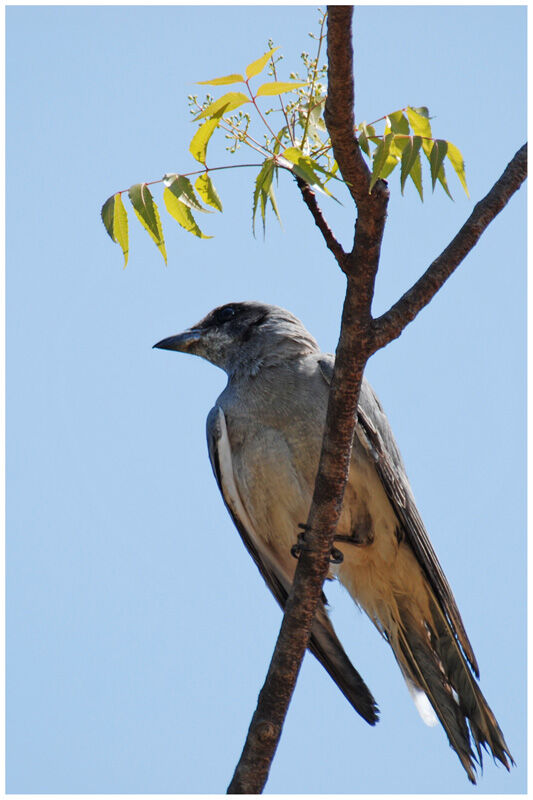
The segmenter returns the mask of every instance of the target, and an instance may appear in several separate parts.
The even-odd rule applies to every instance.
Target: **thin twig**
[[[303,199],[311,213],[317,226],[322,234],[327,247],[333,254],[341,269],[346,255],[342,247],[335,237],[329,226],[325,220],[317,203],[315,194],[309,185],[303,180],[296,175],[296,181],[300,190]]]
[[[324,36],[323,31],[327,14],[324,14],[321,23],[318,48],[312,81],[308,102],[309,106],[305,126],[301,143],[301,149],[303,150],[307,135],[309,122],[311,111],[311,102],[314,90],[314,88],[318,71],[318,66],[322,44]]]

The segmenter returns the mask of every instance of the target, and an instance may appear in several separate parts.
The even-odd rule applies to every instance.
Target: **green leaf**
[[[182,175],[174,174],[169,175],[165,175],[163,179],[167,188],[175,195],[178,200],[186,205],[191,209],[205,213],[213,213],[203,207],[197,198],[191,183],[188,178]]]
[[[450,199],[454,200],[448,188],[447,181],[445,175],[444,167],[442,165],[438,173],[437,178],[439,182]]]
[[[280,149],[282,145],[283,138],[288,135],[288,127],[284,126],[279,132],[276,137],[276,140],[274,144],[273,151],[276,155],[279,154]]]
[[[208,204],[222,213],[223,207],[220,198],[212,182],[210,176],[206,173],[202,173],[197,179],[195,183],[195,187],[202,199]]]
[[[381,173],[384,168],[388,158],[391,144],[393,137],[393,133],[385,135],[384,140],[380,141],[373,155],[373,159],[372,172],[369,189],[369,194],[377,181],[381,176]]]
[[[252,78],[261,72],[264,68],[272,55],[279,47],[275,47],[255,61],[250,64],[246,67],[246,75],[248,79]]]
[[[317,187],[319,191],[321,191],[336,200],[332,194],[318,177],[315,172],[315,169],[333,178],[333,174],[324,169],[315,161],[308,156],[304,155],[300,149],[295,147],[289,147],[281,155],[293,164],[292,171],[303,180],[310,185]]]
[[[385,180],[391,173],[398,164],[400,160],[397,156],[391,155],[390,150],[384,165],[381,170],[380,174],[380,178]]]
[[[129,248],[128,241],[128,224],[127,213],[121,197],[121,193],[116,193],[109,198],[104,204],[101,211],[102,220],[110,237],[113,241],[121,246],[124,257],[124,269],[127,265]]]
[[[420,151],[417,155],[413,165],[410,170],[409,174],[418,192],[421,200],[423,202],[422,170],[421,166],[421,162]]]
[[[364,129],[361,129],[357,140],[361,149],[370,157],[370,151],[367,136]]]
[[[278,208],[277,203],[274,192],[272,186],[269,187],[268,194],[272,208],[277,218],[280,225],[281,225],[281,219]]]
[[[397,161],[401,159],[408,140],[405,135],[401,134],[393,134],[393,138],[391,142],[390,155],[396,157]]]
[[[403,151],[401,165],[401,191],[403,195],[405,183],[417,159],[419,160],[419,153],[422,141],[420,136],[414,136],[406,140],[406,145]]]
[[[160,251],[167,265],[167,256],[158,209],[147,186],[144,182],[143,184],[136,184],[130,187],[128,194],[136,215],[143,226],[148,232]]]
[[[271,188],[272,181],[273,177],[274,163],[273,159],[266,159],[261,169],[256,178],[253,199],[252,228],[255,236],[255,217],[259,199],[261,202],[261,213],[263,225],[263,233],[265,230],[265,219],[266,199]]]
[[[300,83],[294,82],[281,82],[276,81],[263,84],[257,90],[256,96],[266,96],[279,95],[283,93],[289,92],[307,85],[307,82]]]
[[[418,136],[425,137],[431,139],[432,137],[431,126],[427,115],[427,108],[423,107],[418,109],[409,106],[406,110],[408,119],[414,134]],[[419,113],[424,110],[426,113]]]
[[[229,92],[211,103],[211,104],[193,119],[196,121],[205,118],[210,118],[216,116],[221,109],[223,113],[229,112],[243,104],[251,102],[250,98],[241,92]]]
[[[229,75],[210,80],[197,82],[200,85],[213,85],[215,86],[232,84],[240,82],[246,82],[243,76],[239,74],[232,74]]]
[[[324,112],[326,99],[325,97],[318,101],[311,109],[309,115],[310,123],[314,125],[323,131],[327,130],[322,116]]]
[[[469,193],[466,181],[465,166],[462,155],[458,148],[450,142],[448,142],[447,156],[457,174],[467,196],[469,197]]]
[[[334,162],[334,166],[332,170],[329,170],[323,167],[316,161],[310,156],[304,156],[306,161],[314,171],[317,171],[327,176],[327,180],[334,179],[343,182],[343,181],[335,175],[338,169],[338,166],[336,162]]]
[[[124,257],[124,268],[127,266],[129,247],[128,234],[128,222],[127,213],[122,200],[121,194],[117,193],[115,196],[114,223],[114,233],[117,243],[121,246]]]
[[[434,141],[434,143],[429,157],[433,191],[447,151],[448,147],[447,141],[438,139]]]
[[[296,148],[288,148],[282,155],[290,162],[293,164],[291,169],[294,173],[308,184],[321,188],[321,183],[318,177],[315,173],[310,163],[306,161],[306,157]]]
[[[401,109],[388,115],[388,119],[392,133],[407,135],[409,134],[409,123]]]
[[[204,235],[195,221],[190,208],[183,202],[167,187],[164,191],[163,195],[166,208],[169,214],[186,230],[192,233],[199,238],[208,239],[213,237]]]
[[[221,118],[227,109],[227,104],[222,107],[209,119],[201,125],[194,135],[189,146],[189,150],[195,159],[205,165],[207,145],[210,139],[215,130],[218,126]]]
[[[114,226],[114,213],[115,199],[116,195],[113,195],[107,199],[103,205],[101,211],[101,218],[108,234],[114,243],[116,241],[113,230]]]

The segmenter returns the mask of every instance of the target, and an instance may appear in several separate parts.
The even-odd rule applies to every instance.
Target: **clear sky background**
[[[188,327],[217,304],[252,298],[280,304],[300,317],[327,352],[336,346],[345,283],[289,177],[282,174],[277,194],[284,227],[269,219],[266,239],[251,234],[251,197],[256,170],[219,173],[216,183],[226,211],[200,220],[213,239],[202,242],[181,230],[160,205],[169,256],[168,268],[138,221],[130,218],[130,260],[127,270],[99,220],[100,206],[112,192],[169,172],[195,169],[187,147],[194,130],[186,103],[196,81],[239,71],[265,51],[270,36],[285,54],[280,78],[296,67],[318,18],[314,6],[172,7],[40,7],[7,8],[7,790],[14,793],[224,793],[237,761],[282,618],[223,507],[208,460],[204,436],[205,417],[225,383],[225,374],[200,359],[151,349],[154,342]],[[418,717],[389,647],[338,586],[326,587],[337,632],[381,707],[381,722],[372,730],[357,716],[314,657],[306,656],[269,781],[269,793],[518,793],[526,791],[525,260],[525,188],[520,190],[429,308],[388,348],[374,357],[366,370],[391,419],[423,518],[456,597],[481,667],[481,684],[518,765],[509,774],[487,757],[478,790],[472,789],[441,728],[428,729]],[[435,134],[457,144],[465,156],[471,199],[466,198],[454,174],[448,175],[454,202],[427,185],[424,205],[410,185],[402,199],[395,173],[374,308],[383,312],[440,253],[525,140],[525,65],[526,11],[524,7],[366,7],[355,10],[356,117],[369,121],[406,105],[429,105]],[[353,238],[353,210],[345,194],[343,207],[320,199],[325,215],[346,248]],[[213,142],[211,163],[228,164],[231,156]]]

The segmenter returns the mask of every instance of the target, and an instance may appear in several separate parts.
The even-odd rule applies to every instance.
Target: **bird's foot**
[[[303,550],[307,550],[309,548],[305,540],[305,535],[310,529],[308,525],[304,523],[299,523],[298,526],[301,530],[298,534],[297,543],[291,547],[291,555],[296,558],[298,558]],[[344,557],[341,551],[334,547],[332,547],[330,554],[330,563],[339,564],[343,562]]]
[[[305,540],[305,535],[310,529],[308,525],[304,523],[299,523],[298,526],[301,529],[298,533],[297,539],[297,543],[291,547],[291,554],[294,558],[298,559],[302,551],[309,549],[307,544]]]
[[[330,552],[330,563],[337,564],[341,564],[344,559],[343,553],[339,550],[333,546]]]

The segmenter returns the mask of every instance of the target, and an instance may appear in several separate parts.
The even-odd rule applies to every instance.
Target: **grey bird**
[[[280,307],[254,302],[237,302],[218,307],[187,331],[160,341],[154,347],[198,355],[226,371],[229,382],[206,419],[210,461],[224,502],[253,560],[282,609],[285,605],[297,563],[292,553],[304,534],[297,532],[308,516],[319,459],[334,357],[321,352],[318,344],[296,317]],[[429,725],[440,721],[471,782],[475,783],[477,766],[482,766],[482,746],[508,769],[514,763],[497,722],[478,685],[479,668],[451,590],[417,510],[404,466],[385,413],[367,380],[362,381],[350,469],[341,516],[336,530],[337,557],[332,559],[329,578],[338,578],[389,644],[421,716]],[[372,725],[377,721],[377,707],[370,692],[348,658],[332,627],[323,595],[316,614],[309,646],[358,713]]]

